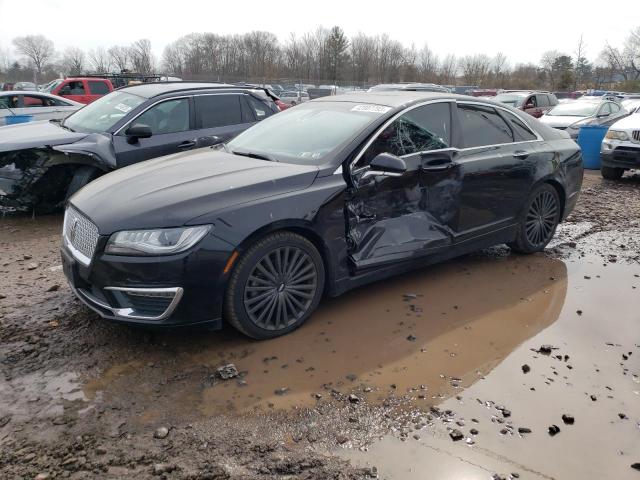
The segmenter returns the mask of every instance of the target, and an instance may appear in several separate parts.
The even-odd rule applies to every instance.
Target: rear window
[[[96,95],[104,95],[110,92],[108,85],[105,83],[107,82],[97,81],[89,81],[89,89],[91,94]]]
[[[513,141],[512,131],[503,118],[493,108],[479,105],[470,105],[458,104],[458,115],[464,139],[464,146],[468,148],[509,143]]]
[[[242,123],[242,119],[240,99],[240,95],[201,95],[195,97],[196,119],[196,128],[213,128]]]

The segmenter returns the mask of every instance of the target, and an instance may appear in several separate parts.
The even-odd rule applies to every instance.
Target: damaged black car
[[[0,208],[19,210],[35,209],[45,212],[61,207],[70,196],[92,180],[115,169],[145,160],[187,150],[210,146],[229,140],[253,124],[280,111],[266,89],[219,84],[184,82],[164,82],[125,87],[108,94],[61,121],[36,122],[0,128]]]
[[[152,325],[206,324],[216,327],[224,320],[252,338],[264,339],[282,335],[300,326],[315,310],[324,294],[332,297],[358,286],[496,244],[507,243],[515,252],[528,253],[543,250],[555,233],[556,227],[574,208],[583,179],[581,151],[566,133],[546,127],[528,115],[492,101],[441,93],[385,92],[324,97],[293,108],[259,123],[222,146],[169,156],[118,170],[91,183],[71,198],[65,213],[62,254],[65,273],[77,297],[105,318],[121,322]]]

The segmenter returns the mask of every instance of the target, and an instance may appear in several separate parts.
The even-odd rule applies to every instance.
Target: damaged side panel
[[[454,233],[451,227],[456,217],[456,205],[459,194],[460,182],[451,177],[453,172],[438,176],[425,177],[419,166],[419,159],[413,159],[418,165],[410,166],[411,160],[407,162],[409,169],[402,177],[377,176],[367,184],[351,191],[351,195],[346,204],[347,226],[351,260],[357,269],[403,260],[428,254],[430,251],[451,245],[454,238]]]

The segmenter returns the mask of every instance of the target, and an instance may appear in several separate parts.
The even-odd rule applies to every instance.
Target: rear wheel
[[[292,232],[276,232],[256,242],[241,257],[231,275],[225,297],[224,318],[241,332],[254,339],[268,339],[288,333],[302,325],[318,306],[323,293],[325,276],[323,261],[315,246],[305,238]]]
[[[509,246],[515,251],[521,253],[531,253],[543,250],[552,238],[560,219],[561,211],[560,198],[558,193],[554,187],[546,183],[537,187],[530,195],[523,218],[522,217],[516,238]]]
[[[601,174],[603,178],[610,180],[619,180],[623,175],[624,169],[620,168],[612,167],[601,166]]]

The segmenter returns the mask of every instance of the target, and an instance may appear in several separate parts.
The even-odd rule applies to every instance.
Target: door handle
[[[520,159],[526,159],[530,154],[531,153],[523,150],[518,150],[514,152],[513,152],[512,156],[515,158]]]
[[[451,168],[455,165],[450,158],[435,158],[428,161],[421,165],[421,169],[424,171],[443,171]]]
[[[194,141],[184,141],[178,145],[177,148],[181,149],[185,149],[194,147],[196,144],[196,142]]]

